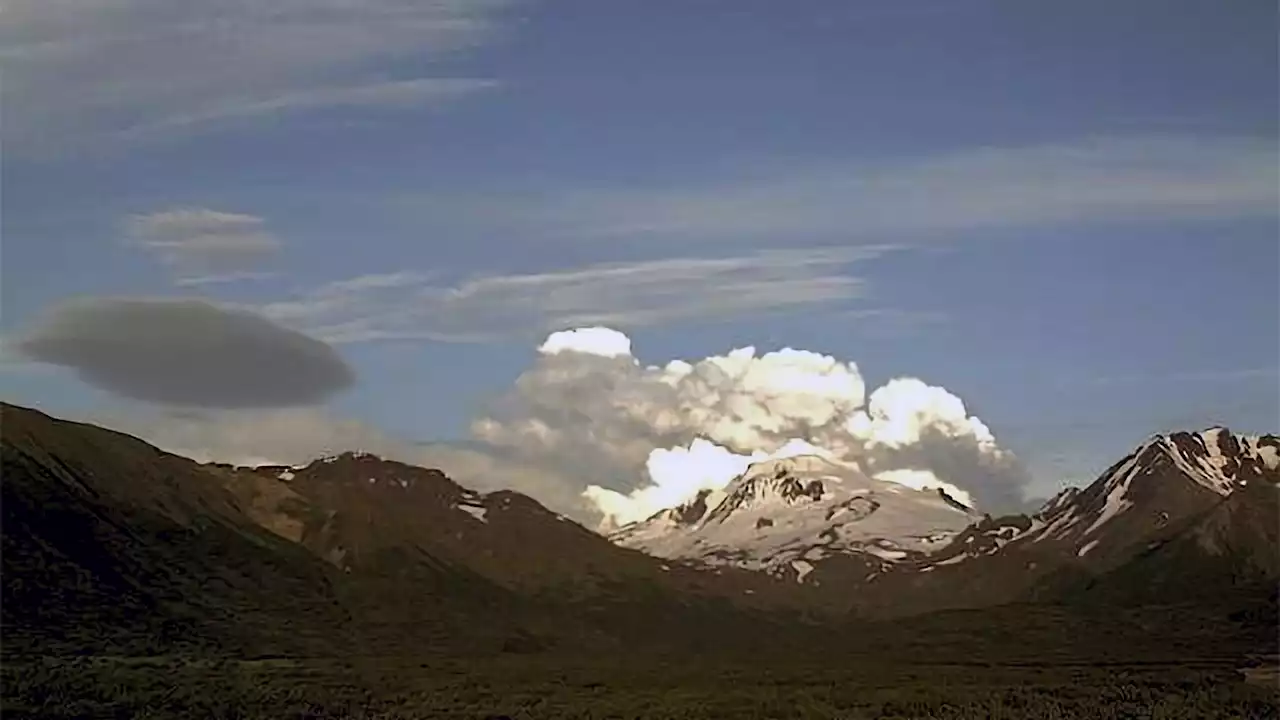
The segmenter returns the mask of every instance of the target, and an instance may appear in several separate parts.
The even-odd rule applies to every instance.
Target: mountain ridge
[[[6,404],[3,411],[4,597],[5,653],[55,647],[92,647],[101,652],[150,653],[173,643],[245,654],[331,652],[338,647],[377,647],[383,653],[400,648],[472,649],[567,644],[608,648],[621,642],[693,644],[712,642],[726,622],[750,622],[765,631],[790,613],[760,614],[768,608],[805,606],[795,585],[745,570],[710,575],[625,550],[518,493],[502,491],[481,496],[450,481],[442,472],[350,453],[298,467],[239,468],[195,462],[161,451],[131,436]],[[665,617],[672,630],[647,639],[645,627]]]
[[[809,461],[779,464],[741,495],[754,514],[717,522],[734,530],[790,532],[784,524],[755,528],[755,522],[788,507],[853,527],[887,509],[927,507],[941,517],[964,519],[932,552],[911,554],[856,534],[836,538],[859,546],[859,553],[783,557],[773,569],[656,558],[627,549],[515,492],[473,493],[437,471],[352,452],[291,467],[197,464],[120,433],[5,404],[3,414],[4,597],[5,653],[33,652],[40,648],[96,648],[95,652],[159,652],[182,646],[242,654],[362,652],[540,652],[548,648],[670,648],[799,647],[868,620],[1017,603],[1152,603],[1191,597],[1184,581],[1200,577],[1232,590],[1216,602],[1224,616],[1241,611],[1265,628],[1266,584],[1280,577],[1280,549],[1269,521],[1280,497],[1269,435],[1212,461],[1235,479],[1225,496],[1186,474],[1169,449],[1123,459],[1086,489],[1064,492],[1030,516],[975,519],[935,491],[893,487],[822,462],[806,465],[812,477],[780,477]],[[1133,505],[1108,517],[1095,532],[1115,538],[1081,553],[1116,486]],[[712,514],[705,497],[699,521]]]

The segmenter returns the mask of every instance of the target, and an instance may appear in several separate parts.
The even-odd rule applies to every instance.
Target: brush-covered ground
[[[791,718],[1086,719],[1280,719],[1273,604],[1266,603],[1232,624],[1199,606],[1132,609],[1019,606],[942,613],[895,621],[833,626],[796,644],[794,635],[766,636],[754,643],[713,646],[623,646],[602,652],[515,645],[467,652],[430,650],[396,657],[372,656],[369,644],[346,655],[337,647],[323,657],[218,657],[209,652],[140,657],[99,654],[51,657],[38,651],[8,655],[0,670],[3,718],[324,718],[593,719]]]
[[[1244,674],[1222,661],[1187,661],[1177,664],[908,664],[830,657],[761,663],[748,660],[707,662],[694,658],[641,659],[520,657],[476,658],[371,658],[222,660],[163,657],[34,658],[4,665],[4,718],[510,718],[514,719],[859,718],[1097,718],[1207,719],[1216,718],[1277,718],[1280,690],[1273,682],[1246,682]]]

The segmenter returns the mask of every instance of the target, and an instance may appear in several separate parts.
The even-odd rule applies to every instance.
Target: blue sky
[[[18,2],[0,34],[5,60],[3,337],[21,338],[45,311],[70,297],[196,297],[251,310],[330,343],[354,370],[355,384],[330,399],[327,411],[412,440],[463,440],[473,417],[530,365],[546,332],[583,323],[623,328],[643,360],[696,359],[744,345],[803,348],[858,362],[871,387],[899,375],[919,376],[954,393],[1030,466],[1039,489],[1094,474],[1151,432],[1221,423],[1256,432],[1280,428],[1280,331],[1275,3],[1265,2],[884,3],[723,1],[696,2],[279,2],[255,11],[240,4],[92,0],[74,13],[55,2]],[[7,351],[0,392],[11,401],[82,415],[120,399]],[[196,226],[230,247],[195,249],[175,243]]]

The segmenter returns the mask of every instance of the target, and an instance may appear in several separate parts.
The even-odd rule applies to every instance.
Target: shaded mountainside
[[[560,643],[607,647],[622,642],[705,644],[741,635],[724,630],[725,623],[750,622],[766,634],[775,620],[752,609],[772,605],[800,606],[794,584],[744,571],[710,575],[625,550],[514,492],[477,496],[435,472],[350,453],[302,468],[240,468],[196,464],[125,435],[6,404],[3,409],[3,617],[6,653],[59,648],[138,653],[189,647],[233,653],[421,652],[535,648]]]
[[[1177,433],[1150,439],[1084,489],[1066,489],[1033,515],[985,518],[959,534],[948,547],[920,561],[900,565],[867,578],[863,606],[889,613],[909,613],[947,608],[979,607],[1016,601],[1143,603],[1203,602],[1213,597],[1215,606],[1249,606],[1280,578],[1280,507],[1277,503],[1280,487],[1280,441],[1275,436],[1239,437],[1219,428],[1200,433]]]
[[[233,496],[218,485],[217,478],[186,461],[107,430],[55,421],[37,413],[5,407],[2,430],[3,594],[2,605],[6,652],[28,640],[58,646],[140,652],[161,647],[217,644],[236,652],[252,641],[304,649],[313,623],[295,626],[295,618],[316,619],[315,626],[343,627],[345,619],[324,565],[304,550],[256,527],[238,514]]]
[[[988,640],[991,622],[1012,622],[1045,647],[1018,646],[1023,655],[1055,647],[1088,657],[1094,642],[1153,646],[1152,618],[1178,617],[1186,648],[1228,637],[1233,647],[1266,645],[1275,637],[1275,582],[1280,576],[1280,496],[1273,438],[1242,441],[1218,456],[1196,444],[1216,474],[1200,475],[1204,463],[1171,454],[1187,441],[1150,442],[1083,490],[1064,493],[1032,516],[985,518],[958,531],[943,548],[898,558],[888,546],[869,547],[855,533],[885,507],[924,507],[942,519],[968,515],[946,498],[910,490],[900,499],[879,486],[855,489],[817,515],[843,524],[851,553],[833,553],[801,571],[789,557],[782,574],[656,558],[618,545],[516,492],[476,494],[435,471],[352,452],[295,467],[200,465],[122,434],[5,404],[2,421],[3,595],[0,599],[5,654],[217,652],[232,655],[403,655],[590,650],[809,653],[858,646],[914,648],[932,656]],[[780,468],[741,486],[740,501],[716,518],[705,499],[697,518],[753,527],[764,513],[799,506],[804,511],[847,481],[823,470],[801,482]],[[952,612],[885,624],[866,620],[940,611]]]
[[[404,568],[406,555],[418,555],[419,562],[449,568],[464,568],[505,589],[527,595],[549,594],[557,599],[589,599],[616,585],[637,584],[693,596],[741,595],[745,605],[791,604],[805,591],[778,580],[742,571],[721,574],[713,584],[705,573],[658,561],[639,552],[622,549],[564,516],[551,512],[528,496],[506,490],[482,495],[459,486],[438,470],[420,468],[360,453],[344,453],[299,467],[217,468],[256,523],[306,547],[344,573],[358,576]]]

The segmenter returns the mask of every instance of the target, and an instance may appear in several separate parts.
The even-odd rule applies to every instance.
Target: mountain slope
[[[792,577],[804,584],[839,589],[850,609],[872,616],[913,614],[951,608],[974,608],[1028,600],[1051,602],[1070,600],[1105,577],[1162,577],[1166,595],[1112,593],[1114,602],[1156,602],[1186,595],[1176,579],[1217,568],[1226,572],[1212,577],[1257,589],[1258,578],[1279,578],[1280,548],[1261,528],[1270,517],[1272,531],[1280,519],[1267,511],[1274,498],[1263,491],[1280,481],[1280,440],[1274,436],[1238,436],[1221,427],[1200,432],[1153,436],[1086,487],[1066,489],[1033,514],[982,518],[944,494],[923,492],[869,479],[855,469],[812,456],[758,463],[720,492],[702,492],[690,502],[614,532],[613,541],[657,555],[714,565],[758,568]],[[1205,561],[1207,546],[1224,547],[1222,559]],[[1252,575],[1224,569],[1242,562],[1256,570]]]
[[[182,645],[213,646],[250,653],[254,648],[307,649],[315,639],[309,628],[327,625],[341,632],[347,617],[335,600],[327,568],[303,549],[279,539],[237,516],[234,497],[219,486],[216,478],[186,461],[111,431],[54,420],[40,413],[4,406],[2,447],[3,595],[0,599],[7,652],[64,646],[137,653]],[[314,618],[313,627],[295,623],[298,618]]]
[[[872,565],[918,557],[941,546],[975,519],[975,513],[939,490],[915,490],[902,485],[870,478],[855,467],[813,456],[801,456],[755,463],[722,491],[702,491],[692,501],[619,529],[609,536],[614,542],[662,557],[788,573],[803,581],[815,563],[835,555],[852,556]]]
[[[1240,437],[1216,427],[1201,433],[1179,433],[1151,438],[1085,488],[1065,490],[1032,515],[986,519],[964,530],[944,549],[918,561],[902,565],[871,579],[863,596],[868,607],[909,613],[948,607],[976,607],[1028,599],[1052,600],[1071,598],[1103,576],[1165,578],[1164,594],[1115,593],[1114,601],[1145,602],[1193,596],[1195,589],[1181,585],[1210,566],[1236,577],[1226,566],[1244,560],[1256,570],[1246,584],[1255,588],[1260,579],[1280,579],[1280,544],[1273,542],[1277,517],[1271,511],[1280,478],[1280,440],[1274,436]],[[1206,560],[1210,546],[1222,547],[1219,560]]]
[[[3,409],[3,618],[6,653],[65,646],[119,652],[172,651],[178,643],[239,654],[333,652],[338,648],[412,652],[541,646],[556,642],[606,647],[622,642],[687,645],[744,637],[728,627],[749,623],[763,633],[786,616],[762,616],[749,608],[802,605],[795,584],[744,571],[708,575],[623,549],[513,492],[481,496],[461,488],[440,473],[352,453],[296,468],[238,468],[198,464],[158,450],[129,436],[7,405]]]
[[[876,618],[1028,601],[1104,608],[1150,604],[1188,606],[1188,617],[1244,617],[1263,635],[1275,626],[1274,584],[1280,576],[1280,479],[1273,437],[1218,440],[1221,457],[1193,439],[1154,438],[1084,489],[1063,493],[1034,515],[983,519],[957,531],[938,529],[971,516],[951,498],[899,486],[887,487],[819,459],[801,458],[755,467],[724,493],[650,519],[683,528],[682,542],[702,531],[725,547],[745,536],[782,577],[737,567],[708,542],[692,545],[708,555],[697,562],[674,562],[620,547],[516,493],[475,494],[435,471],[350,453],[293,468],[198,465],[127,436],[5,405],[2,443],[3,593],[0,599],[6,654],[62,652],[171,653],[186,649],[239,655],[528,651],[550,647],[725,652],[817,646],[843,627],[842,610]],[[933,538],[901,520],[927,511],[937,534],[955,533],[943,549],[925,553]],[[825,523],[818,538],[787,518]],[[816,548],[831,552],[809,562],[803,556]],[[807,613],[824,624],[796,622]]]
[[[1251,482],[1273,483],[1280,479],[1280,440],[1273,436],[1236,436],[1220,427],[1197,433],[1180,433],[1153,437],[1104,472],[1094,483],[1081,490],[1069,487],[1027,519],[1005,519],[1006,530],[976,529],[972,542],[968,537],[932,558],[934,566],[958,561],[958,555],[978,555],[973,543],[1001,534],[1009,552],[1034,549],[1038,552],[1072,556],[1074,560],[1099,570],[1122,563],[1146,544],[1180,530],[1188,520],[1199,516]],[[1017,532],[1007,532],[1009,523],[1019,525]]]

